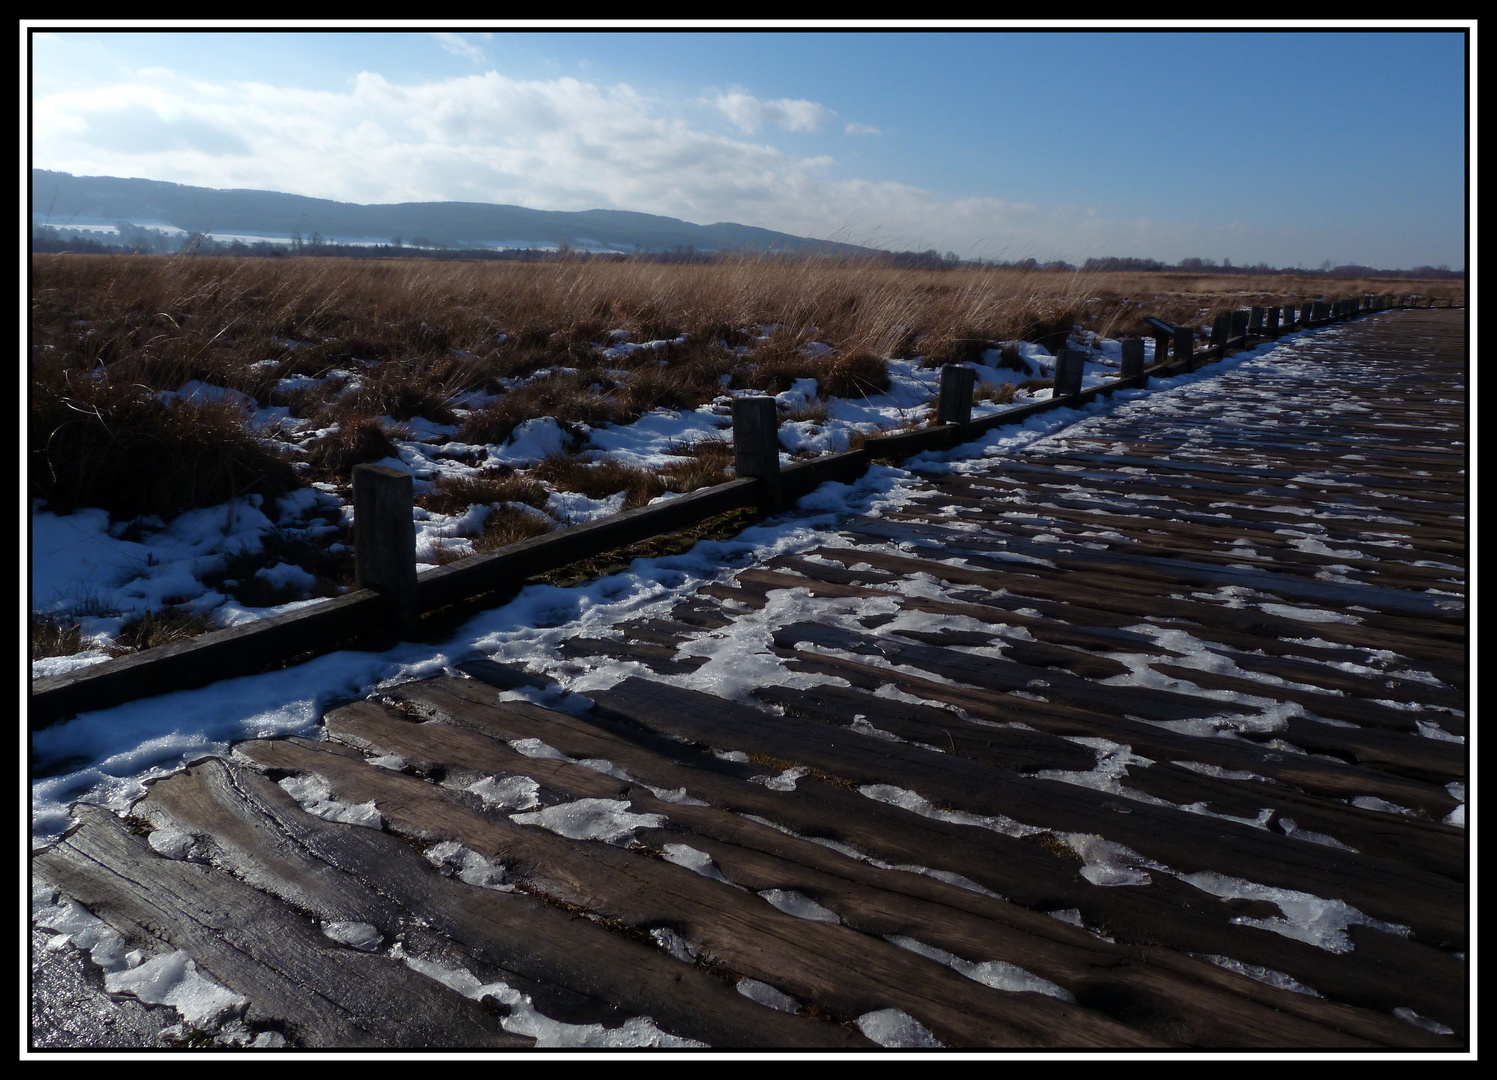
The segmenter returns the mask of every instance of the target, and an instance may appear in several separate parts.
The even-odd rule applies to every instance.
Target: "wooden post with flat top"
[[[767,396],[741,396],[732,400],[732,423],[736,473],[739,478],[758,478],[764,483],[761,504],[767,511],[777,511],[784,505],[780,479],[778,420],[775,400]]]
[[[1074,396],[1080,392],[1085,359],[1085,354],[1077,350],[1063,349],[1060,353],[1056,363],[1054,382],[1053,397],[1057,398]]]
[[[1144,342],[1142,338],[1128,337],[1121,340],[1121,355],[1120,378],[1124,380],[1133,380],[1133,385],[1141,388],[1147,384],[1147,376],[1144,372]]]
[[[412,477],[408,472],[386,466],[359,464],[353,470],[355,569],[358,586],[379,592],[389,600],[397,620],[405,629],[413,626],[419,614],[417,587]]]
[[[941,378],[937,414],[937,423],[942,424],[952,423],[965,424],[970,422],[975,384],[976,372],[966,365],[948,364],[941,367]]]

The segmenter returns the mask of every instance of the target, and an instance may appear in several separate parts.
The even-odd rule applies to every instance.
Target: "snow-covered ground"
[[[82,652],[32,661],[32,678],[58,674],[103,661],[128,620],[167,608],[227,626],[273,615],[309,603],[316,581],[309,569],[282,560],[254,572],[263,583],[297,599],[270,607],[251,608],[202,580],[224,569],[231,556],[262,551],[268,534],[336,545],[337,522],[352,520],[352,506],[333,484],[313,484],[267,505],[260,495],[250,495],[218,507],[189,511],[168,522],[155,517],[111,522],[105,511],[86,509],[59,517],[34,500],[31,515],[31,612],[80,623]],[[890,391],[865,399],[824,398],[826,418],[796,418],[819,401],[815,379],[802,379],[778,396],[784,456],[846,451],[854,433],[873,434],[919,419],[938,391],[939,371],[920,367],[917,359],[889,361]],[[577,440],[550,416],[522,423],[503,445],[474,446],[453,441],[459,427],[415,419],[399,423],[386,416],[384,426],[397,435],[398,456],[378,462],[410,471],[418,495],[431,490],[438,478],[461,479],[498,464],[523,469],[568,451]],[[682,460],[669,452],[700,440],[730,437],[730,394],[693,411],[654,411],[627,425],[581,426],[583,456],[655,471]],[[481,533],[491,508],[479,504],[455,515],[416,509],[418,570],[473,553],[472,537]],[[195,381],[161,397],[213,401],[229,399],[244,408],[251,426],[268,438],[301,448],[324,432],[291,417],[284,407],[257,408],[253,398],[236,391]],[[545,512],[561,524],[581,524],[619,511],[624,495],[593,499],[581,493],[552,490]],[[1051,376],[1055,359],[1042,347],[1021,342],[1017,347],[1034,374],[999,366],[999,350],[988,351],[989,364],[976,366],[978,384],[998,385]],[[1120,357],[1117,342],[1094,342],[1083,385],[1115,377]],[[345,394],[358,384],[358,371],[331,371],[317,381],[304,375],[282,380],[287,391],[323,382]],[[499,396],[475,392],[456,399],[451,406],[459,418]],[[619,341],[602,353],[604,358],[665,343]],[[1049,396],[1050,390],[1017,391],[1016,402]],[[973,412],[979,418],[1007,408],[983,402]]]
[[[919,484],[907,469],[876,466],[854,484],[827,483],[791,509],[728,540],[703,541],[682,555],[635,561],[627,571],[568,588],[532,585],[506,604],[475,617],[441,645],[403,644],[382,653],[341,651],[271,674],[241,678],[91,712],[32,734],[33,842],[43,845],[66,828],[69,804],[81,800],[123,810],[144,792],[144,782],[207,754],[223,753],[237,740],[287,734],[316,735],[320,714],[329,702],[363,696],[379,686],[438,674],[469,658],[486,657],[543,671],[568,684],[556,647],[570,637],[608,637],[614,624],[663,613],[684,596],[758,561],[811,549],[850,514],[878,516],[906,502]],[[81,599],[113,611],[141,611],[169,596],[195,595],[195,603],[227,620],[264,616],[282,608],[248,611],[193,583],[237,544],[256,544],[273,525],[262,507],[247,500],[232,507],[190,512],[143,539],[123,539],[101,511],[83,511],[63,518],[33,510],[33,604],[38,610],[62,610]],[[911,458],[909,467],[981,468],[983,459],[1010,453],[1093,414],[1211,378],[1277,350],[1293,350],[1295,333],[1185,376],[1153,380],[1148,390],[1122,390],[1080,409],[1059,408],[998,429],[954,451]],[[795,679],[764,646],[741,636],[706,640],[691,647],[714,660],[689,678],[693,686],[742,701],[750,688]],[[846,411],[847,418],[818,424],[830,450],[860,425],[894,426],[931,399],[938,384],[938,372],[891,365],[892,392],[863,403],[834,402],[829,412]],[[595,431],[594,440],[643,461],[702,425],[724,420],[711,406],[691,414],[652,414],[631,427]],[[401,458],[421,483],[450,463],[429,457],[424,443],[402,443]],[[593,667],[570,690],[604,687],[636,669],[622,662],[612,676],[607,665]],[[1098,360],[1088,364],[1085,385],[1112,376],[1117,343],[1103,341]],[[121,616],[92,616],[84,622],[88,631],[105,637]],[[449,522],[431,515],[419,524],[422,545]],[[86,657],[37,662],[33,675],[91,660]],[[326,493],[291,495],[293,519]],[[1006,369],[993,369],[978,380],[1014,375]],[[294,580],[296,567],[279,572]]]

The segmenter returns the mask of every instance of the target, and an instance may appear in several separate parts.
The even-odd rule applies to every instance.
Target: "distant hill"
[[[800,237],[755,227],[725,222],[703,226],[664,216],[615,210],[541,211],[511,205],[459,202],[432,202],[362,205],[267,191],[241,189],[221,190],[153,180],[76,176],[66,173],[37,169],[32,171],[32,225],[59,228],[99,225],[167,226],[190,233],[236,234],[280,239],[318,236],[326,242],[400,242],[413,246],[455,248],[524,247],[659,252],[693,249],[700,252],[775,251],[850,255],[871,253],[873,249]]]

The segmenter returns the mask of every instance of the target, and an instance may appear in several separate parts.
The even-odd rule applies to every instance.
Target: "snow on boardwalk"
[[[883,513],[846,518],[803,550],[766,559],[598,636],[569,633],[528,671],[480,659],[327,712],[323,739],[261,739],[157,781],[127,817],[79,806],[79,827],[34,856],[40,924],[92,950],[111,990],[177,1008],[184,1025],[242,1045],[537,1047],[1234,1049],[1393,1048],[1459,1051],[1467,1047],[1465,337],[1458,313],[1404,311],[1306,337],[1287,357],[1128,402],[998,458],[928,460]]]

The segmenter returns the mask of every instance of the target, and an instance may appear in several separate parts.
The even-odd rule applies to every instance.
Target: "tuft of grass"
[[[110,651],[116,655],[162,646],[189,639],[217,628],[210,616],[191,613],[177,606],[169,606],[158,611],[147,612],[128,621],[121,629]]]
[[[826,395],[844,398],[862,398],[887,391],[891,385],[886,360],[867,351],[859,351],[832,360],[819,383],[819,389]]]
[[[973,395],[974,401],[988,401],[998,404],[1007,404],[1012,402],[1017,388],[1015,384],[1011,383],[996,384],[984,382],[977,385]]]
[[[55,513],[96,506],[121,519],[157,514],[167,518],[188,509],[210,507],[253,492],[271,500],[300,486],[291,464],[249,430],[243,409],[227,402],[163,401],[142,384],[116,382],[109,374],[62,373],[33,382],[29,414],[30,478],[33,494],[45,498]]]
[[[32,612],[30,618],[30,659],[34,661],[45,658],[75,655],[82,650],[80,623],[46,614]]]
[[[724,482],[729,479],[728,469],[735,464],[735,452],[731,441],[716,438],[699,440],[670,447],[670,456],[683,458],[682,462],[669,464],[659,471],[671,490],[684,493]]]
[[[992,341],[969,328],[956,336],[940,338],[936,340],[922,343],[925,354],[920,366],[929,369],[939,368],[947,364],[982,364],[983,353],[993,345]]]
[[[472,477],[441,477],[436,480],[433,490],[416,498],[417,504],[429,511],[450,515],[461,514],[473,505],[517,502],[539,509],[544,508],[547,501],[547,490],[543,484],[534,479],[517,475],[512,468],[502,467],[483,471]]]
[[[665,493],[668,488],[659,476],[646,470],[612,461],[591,463],[577,457],[554,457],[544,461],[530,470],[530,475],[561,490],[581,493],[592,499],[604,499],[621,491],[625,493],[624,509],[634,509]]]
[[[544,515],[525,510],[522,505],[506,504],[495,507],[486,521],[483,535],[473,540],[474,552],[485,553],[507,545],[552,531],[558,524]]]
[[[393,456],[398,456],[398,448],[391,434],[377,417],[365,414],[348,414],[335,431],[311,442],[307,448],[307,459],[316,471],[345,479],[350,478],[354,465],[371,463]]]

